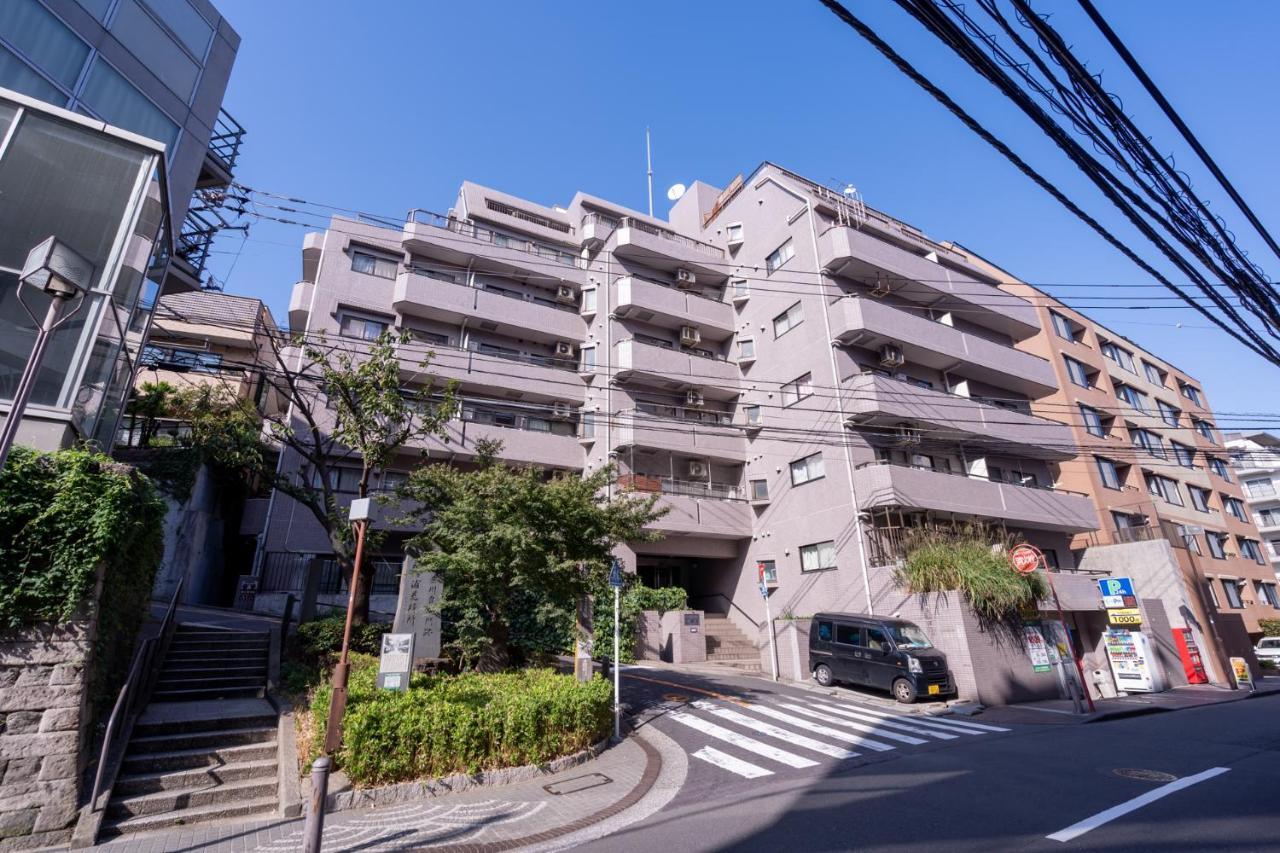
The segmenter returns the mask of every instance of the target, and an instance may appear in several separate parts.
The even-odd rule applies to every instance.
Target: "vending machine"
[[[1209,682],[1206,667],[1192,631],[1189,627],[1181,629],[1173,629],[1173,634],[1188,684],[1204,684]]]
[[[1148,638],[1140,632],[1113,628],[1106,631],[1105,644],[1108,658],[1117,688],[1126,692],[1152,692],[1158,690],[1154,673],[1154,663]]]

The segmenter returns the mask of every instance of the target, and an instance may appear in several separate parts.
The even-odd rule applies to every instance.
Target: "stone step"
[[[217,749],[230,746],[259,743],[276,740],[277,728],[273,720],[273,725],[199,731],[188,731],[131,738],[128,747],[128,757],[136,757],[146,753],[199,749]]]
[[[149,752],[125,757],[120,772],[138,775],[160,772],[170,772],[209,767],[215,768],[235,763],[255,762],[273,760],[277,757],[277,744],[275,740],[232,746],[203,747]]]
[[[258,799],[271,798],[278,792],[275,778],[265,779],[252,779],[205,788],[165,791],[114,798],[108,803],[107,812],[109,817],[126,818],[177,812],[188,809],[224,804],[234,805]]]
[[[222,730],[276,727],[277,723],[277,715],[270,713],[253,713],[198,719],[180,719],[149,722],[140,720],[135,726],[132,733],[133,738],[175,735],[185,733],[212,733]]]
[[[261,674],[232,676],[210,674],[205,676],[193,675],[182,677],[162,673],[155,689],[159,691],[196,690],[205,689],[245,687],[250,688],[265,687],[265,676]]]
[[[113,790],[113,796],[123,797],[169,791],[209,788],[230,783],[258,779],[276,780],[277,759],[273,756],[267,759],[240,762],[175,771],[159,771],[122,775],[117,778]]]
[[[174,636],[179,637],[264,637],[269,633],[262,631],[244,631],[179,625]]]
[[[257,676],[265,679],[267,672],[266,664],[224,667],[212,663],[202,666],[188,666],[188,662],[179,661],[168,664],[161,670],[160,680],[200,677],[242,677]]]
[[[228,662],[228,656],[220,656],[216,656],[204,650],[193,650],[177,652],[170,651],[165,659],[164,666],[168,667],[172,666],[210,668],[223,668]],[[236,650],[229,655],[230,659],[240,666],[267,666],[268,650]]]
[[[188,689],[156,690],[151,697],[151,701],[158,702],[183,702],[204,701],[235,698],[260,698],[265,695],[265,685],[260,685],[253,687],[218,687],[203,689]]]
[[[258,816],[265,818],[275,816],[279,807],[276,796],[270,796],[244,800],[232,803],[216,803],[208,806],[187,808],[161,814],[156,814],[105,822],[99,837],[104,840],[129,833],[167,829],[229,818],[243,819]]]
[[[208,639],[184,640],[176,636],[169,646],[169,653],[194,652],[201,651],[209,653],[209,656],[228,655],[238,652],[247,651],[265,651],[269,649],[269,639]]]

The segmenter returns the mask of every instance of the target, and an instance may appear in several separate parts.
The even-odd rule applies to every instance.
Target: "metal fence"
[[[290,592],[300,595],[305,589],[308,572],[315,571],[319,572],[318,593],[325,595],[343,594],[347,588],[346,578],[335,557],[283,552],[269,552],[264,561],[258,589],[260,593],[281,592]],[[375,570],[371,594],[378,595],[394,595],[398,593],[403,557],[391,555],[370,557]]]

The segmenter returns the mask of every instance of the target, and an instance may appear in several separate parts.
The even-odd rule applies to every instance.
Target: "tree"
[[[163,417],[171,417],[171,410],[177,390],[171,383],[163,382],[145,382],[138,392],[134,394],[128,405],[128,412],[141,420],[141,430],[138,440],[138,446],[145,447],[150,445],[155,434],[158,420]]]
[[[514,621],[526,616],[530,601],[560,606],[571,620],[575,601],[605,583],[615,545],[625,541],[649,541],[659,536],[645,527],[664,513],[655,509],[656,495],[643,498],[625,495],[609,500],[603,494],[614,473],[607,468],[585,476],[553,476],[532,467],[515,468],[497,462],[498,443],[478,445],[478,469],[466,471],[445,463],[430,464],[414,471],[400,492],[423,508],[412,514],[424,527],[408,544],[418,555],[416,569],[435,573],[443,583],[442,609],[452,617],[453,648],[465,667],[494,672],[512,664],[511,634]]]

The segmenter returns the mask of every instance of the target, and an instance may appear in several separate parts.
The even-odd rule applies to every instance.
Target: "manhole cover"
[[[1112,770],[1114,775],[1125,778],[1143,781],[1160,782],[1164,783],[1176,781],[1178,777],[1172,774],[1165,772],[1145,769],[1125,768]]]
[[[572,778],[542,786],[544,790],[553,795],[563,795],[609,784],[614,780],[600,773],[592,773],[586,775]]]

